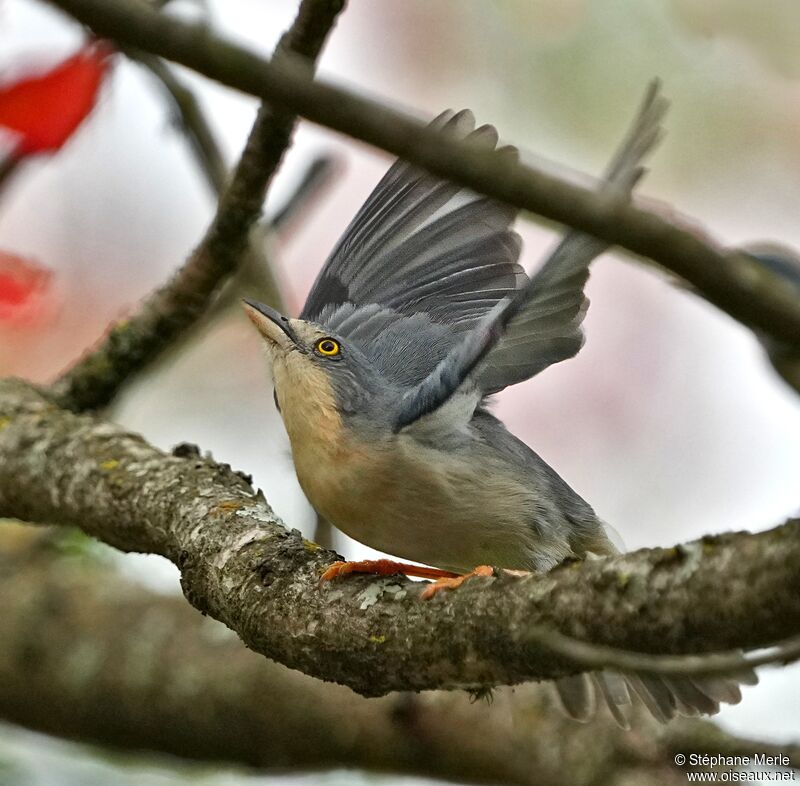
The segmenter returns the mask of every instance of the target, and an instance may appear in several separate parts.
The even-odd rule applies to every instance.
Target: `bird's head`
[[[291,437],[309,428],[339,430],[344,421],[364,420],[374,427],[380,427],[381,401],[387,389],[372,364],[356,346],[313,322],[286,317],[270,307],[246,298],[243,302],[246,313],[263,338],[268,359],[271,365],[277,403]]]

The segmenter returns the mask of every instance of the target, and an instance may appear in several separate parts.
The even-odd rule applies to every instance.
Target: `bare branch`
[[[201,170],[205,177],[212,192],[218,196],[224,191],[228,175],[228,169],[225,164],[223,155],[205,115],[195,95],[175,74],[173,70],[161,59],[147,53],[129,49],[125,54],[151,72],[162,86],[165,93],[173,105],[182,130],[190,144]]]
[[[529,631],[529,638],[545,648],[568,659],[577,666],[593,670],[611,670],[672,676],[706,677],[711,676],[727,676],[761,666],[775,664],[785,665],[800,658],[800,635],[769,647],[766,652],[756,652],[744,654],[738,649],[730,652],[716,652],[699,655],[655,655],[593,644],[548,629],[533,629]]]
[[[251,230],[261,213],[266,190],[288,146],[295,123],[295,117],[283,110],[273,110],[266,104],[261,107],[243,153],[220,200],[216,214],[203,240],[184,265],[169,282],[151,295],[136,315],[113,326],[103,343],[62,376],[53,387],[53,394],[61,404],[76,410],[99,407],[109,402],[128,378],[153,360],[178,336],[203,314],[222,281],[237,270],[245,255]],[[280,61],[291,53],[303,58],[303,72],[313,74],[313,64],[344,5],[344,0],[303,0],[294,23],[278,45],[276,60]],[[163,16],[156,11],[148,10],[157,17]]]
[[[326,155],[320,155],[312,159],[303,172],[294,190],[277,209],[269,215],[270,226],[275,232],[282,233],[304,209],[308,201],[318,194],[330,179],[334,168],[334,159]]]
[[[270,62],[209,32],[206,28],[166,18],[130,0],[48,0],[93,29],[96,33],[181,63],[213,79],[266,100],[316,122],[373,145],[419,165],[433,173],[561,223],[580,229],[610,243],[650,258],[690,283],[704,298],[743,323],[790,345],[797,345],[800,334],[800,303],[791,287],[774,274],[740,253],[723,251],[710,242],[655,213],[565,181],[499,155],[448,140],[408,116],[347,91],[313,81],[307,70],[286,58]]]
[[[600,560],[566,564],[543,576],[482,578],[430,602],[419,601],[420,585],[401,578],[350,578],[318,587],[318,577],[336,556],[284,529],[265,502],[240,475],[195,455],[167,456],[110,423],[60,410],[24,382],[0,381],[0,516],[75,526],[120,549],[162,554],[181,568],[184,593],[193,605],[236,631],[249,648],[308,674],[347,685],[365,695],[381,695],[390,691],[487,686],[558,677],[581,669],[531,638],[530,631],[545,628],[579,639],[635,652],[681,654],[764,647],[800,632],[800,519],[768,532],[725,534],[671,549],[650,549]]]
[[[464,693],[397,694],[381,699],[365,700],[343,687],[323,683],[267,661],[244,648],[231,632],[192,611],[182,599],[155,595],[129,582],[101,564],[54,558],[51,547],[19,546],[20,538],[34,530],[8,527],[0,531],[0,595],[4,598],[0,621],[0,717],[40,731],[118,747],[148,749],[201,760],[227,760],[267,769],[351,767],[443,778],[450,781],[585,786],[613,782],[613,774],[634,770],[636,784],[681,784],[686,777],[672,766],[674,752],[729,750],[797,754],[790,749],[734,739],[707,722],[679,720],[663,727],[642,711],[636,718],[636,733],[623,732],[607,716],[587,726],[575,724],[555,708],[551,691],[538,685],[498,694],[492,704],[470,702]],[[6,549],[12,539],[13,557]]]

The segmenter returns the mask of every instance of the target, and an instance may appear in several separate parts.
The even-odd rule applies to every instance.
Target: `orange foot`
[[[466,574],[440,578],[425,588],[421,594],[421,599],[426,601],[442,590],[450,590],[458,588],[464,581],[472,577],[480,576],[485,577],[490,577],[494,575],[495,571],[493,567],[486,565],[479,565],[470,572]]]
[[[380,575],[384,576],[400,574],[415,577],[442,580],[455,580],[459,578],[458,574],[439,569],[380,559],[382,560],[368,560],[352,562],[340,561],[334,563],[324,571],[320,579],[321,582],[330,580],[353,573],[363,573]]]

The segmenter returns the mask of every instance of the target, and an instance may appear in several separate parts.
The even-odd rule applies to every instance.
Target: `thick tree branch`
[[[614,783],[626,776],[641,785],[683,783],[685,776],[672,764],[675,751],[785,753],[800,765],[796,750],[732,738],[708,722],[678,720],[664,727],[641,711],[632,732],[623,732],[606,717],[586,726],[573,723],[553,706],[551,691],[537,687],[499,693],[492,704],[469,702],[467,695],[455,693],[400,694],[368,701],[339,686],[327,685],[265,660],[245,649],[233,634],[189,609],[181,599],[155,595],[126,581],[104,565],[55,558],[45,545],[40,548],[28,546],[0,550],[0,641],[0,716],[37,730],[124,748],[144,748],[196,759],[228,760],[268,769],[354,767],[472,782],[577,786]],[[0,546],[22,536],[8,527],[0,532]]]
[[[436,174],[558,222],[575,227],[655,261],[689,282],[703,297],[742,322],[792,346],[800,343],[800,303],[789,285],[742,254],[722,250],[688,230],[638,206],[572,184],[492,152],[477,149],[445,139],[405,115],[347,91],[313,81],[307,70],[286,58],[270,62],[209,32],[207,28],[163,17],[132,0],[48,0],[102,35],[181,63],[213,79],[271,102],[313,121],[400,156]]]
[[[260,109],[243,153],[219,202],[216,214],[202,241],[184,265],[167,284],[152,294],[135,316],[114,325],[103,343],[72,368],[54,385],[53,394],[62,405],[78,410],[102,406],[109,402],[128,378],[155,359],[171,342],[202,315],[222,282],[236,271],[245,256],[251,229],[260,216],[267,188],[289,144],[296,117],[282,108],[274,109],[265,104]],[[296,21],[281,40],[276,51],[275,61],[279,62],[290,53],[302,59],[304,73],[313,74],[313,64],[344,5],[344,0],[302,0]],[[150,10],[157,17],[163,15]]]
[[[400,578],[352,578],[318,587],[318,577],[335,556],[283,528],[266,503],[240,475],[196,455],[167,456],[110,423],[58,409],[22,381],[0,381],[0,516],[75,526],[122,550],[160,553],[181,568],[183,592],[193,605],[236,631],[251,649],[314,676],[344,684],[365,695],[380,695],[393,690],[473,687],[555,677],[580,670],[570,659],[549,650],[529,632],[546,626],[576,638],[632,651],[679,654],[762,647],[800,632],[800,519],[763,534],[725,534],[675,548],[645,550],[609,559],[566,564],[543,576],[473,580],[458,591],[427,603],[419,601],[419,585]]]

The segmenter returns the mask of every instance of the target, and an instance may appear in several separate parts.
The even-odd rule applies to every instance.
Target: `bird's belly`
[[[315,509],[338,528],[360,542],[400,558],[466,572],[476,565],[486,563],[512,568],[533,568],[536,563],[530,518],[531,501],[529,491],[505,473],[469,458],[422,446],[409,438],[400,437],[380,450],[371,446],[341,445],[334,451],[320,449],[295,452],[295,467],[302,487]]]

